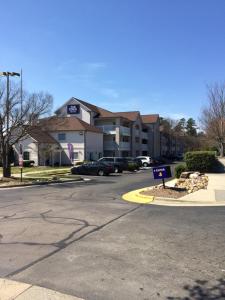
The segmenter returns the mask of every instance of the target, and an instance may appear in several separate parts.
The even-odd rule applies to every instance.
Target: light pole
[[[5,166],[8,170],[9,166],[9,116],[10,112],[9,89],[9,77],[12,76],[20,76],[20,73],[14,72],[10,72],[6,71],[8,72],[0,72],[0,76],[5,76],[7,80],[6,100],[6,132],[7,136],[6,141],[6,145],[5,162]],[[8,172],[8,171],[9,170],[5,171]],[[4,173],[3,176],[5,175]]]

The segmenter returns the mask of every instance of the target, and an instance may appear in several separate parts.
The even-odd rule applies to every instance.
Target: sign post
[[[20,175],[20,179],[22,183],[23,171],[23,148],[21,143],[19,146],[19,161]]]
[[[163,179],[172,177],[171,172],[170,166],[163,166],[161,167],[155,167],[151,170],[153,170],[153,173],[154,179],[162,179],[163,185],[164,189],[165,187],[165,180]]]

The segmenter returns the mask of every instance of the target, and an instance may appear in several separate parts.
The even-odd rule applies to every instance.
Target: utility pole
[[[3,171],[9,172],[8,167],[9,169],[9,136],[10,118],[10,98],[9,100],[10,94],[10,87],[9,76],[20,76],[20,73],[14,72],[0,72],[0,76],[5,76],[7,81],[6,83],[7,87],[6,92],[6,142],[5,152],[7,153],[4,153],[5,159],[4,158],[5,164],[4,168],[5,167]],[[3,176],[5,175],[4,173]]]

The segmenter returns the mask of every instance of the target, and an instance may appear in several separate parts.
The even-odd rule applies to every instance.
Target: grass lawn
[[[49,167],[41,166],[39,167],[24,167],[23,169],[23,173],[28,173],[43,172],[51,173],[51,175],[57,174],[60,170],[64,170],[63,171],[62,173],[67,172],[69,172],[71,167]],[[19,167],[12,167],[11,169],[12,175],[19,174],[20,174],[21,170]],[[2,174],[2,168],[0,168],[0,174]]]

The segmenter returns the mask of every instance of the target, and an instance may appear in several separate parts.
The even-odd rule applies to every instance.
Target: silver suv
[[[140,161],[142,161],[142,165],[143,167],[147,167],[151,165],[152,161],[152,158],[149,156],[139,156],[135,158],[142,160]]]

